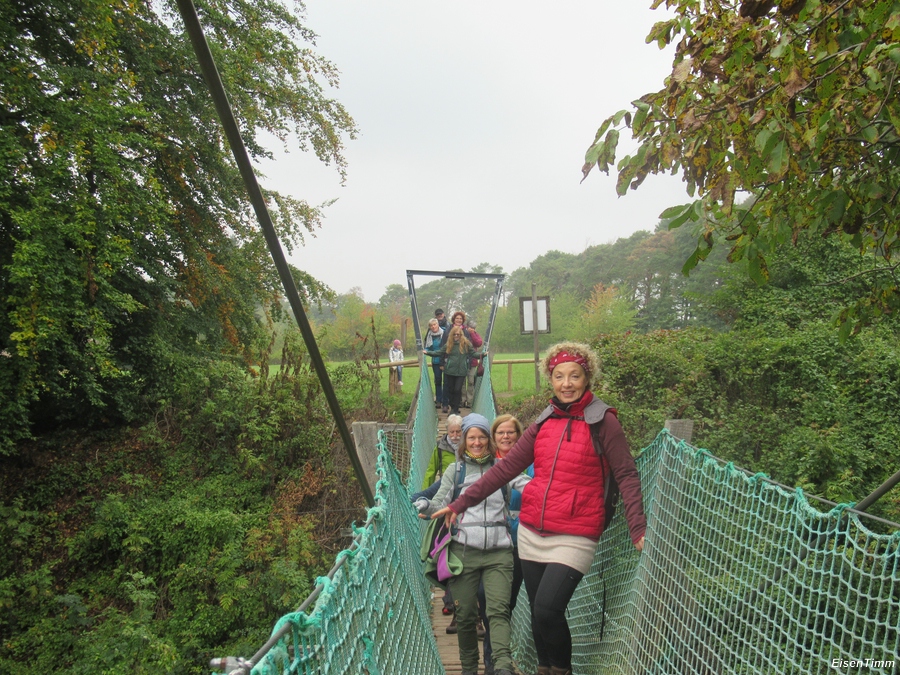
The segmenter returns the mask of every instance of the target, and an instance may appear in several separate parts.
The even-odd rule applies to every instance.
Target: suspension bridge
[[[583,579],[568,609],[573,639],[573,672],[578,675],[646,674],[696,675],[764,673],[897,673],[900,660],[900,528],[884,535],[872,531],[867,517],[842,504],[822,511],[801,490],[782,487],[761,474],[751,475],[663,431],[636,459],[643,486],[648,525],[644,552],[635,552],[620,510],[601,539],[590,574]],[[262,675],[293,673],[325,675],[446,674],[459,663],[442,663],[432,624],[432,590],[425,579],[418,551],[424,526],[409,502],[409,494],[418,490],[438,432],[439,413],[435,411],[429,369],[423,367],[411,432],[380,432],[375,501],[349,548],[340,553],[330,574],[317,580],[316,590],[302,607],[277,620],[270,641],[239,671]],[[536,672],[527,600],[523,591],[513,616],[513,654],[520,672]],[[488,360],[472,409],[492,419],[496,412]]]
[[[620,509],[601,539],[590,573],[583,578],[567,610],[573,641],[574,675],[650,674],[661,675],[896,673],[900,664],[900,525],[879,521],[883,534],[872,529],[878,520],[864,514],[862,504],[815,508],[803,491],[778,485],[761,474],[751,475],[663,431],[637,457],[648,523],[644,551],[635,552]],[[419,549],[424,526],[409,502],[409,493],[419,488],[437,437],[438,421],[428,369],[420,351],[421,375],[411,433],[379,433],[375,488],[360,480],[369,508],[365,522],[355,529],[353,544],[337,556],[334,566],[300,607],[277,620],[269,640],[252,656],[228,658],[224,669],[242,674],[389,675],[445,675],[454,664],[442,662],[432,626],[432,590],[425,581]],[[345,446],[354,444],[343,418],[203,31],[191,0],[177,0],[180,11],[280,277]],[[514,659],[520,672],[531,675],[536,670],[527,599],[521,596],[512,618]],[[496,414],[489,355],[472,409],[492,420]],[[414,289],[409,282],[413,317],[421,349]],[[351,454],[358,478],[365,475],[357,457]]]

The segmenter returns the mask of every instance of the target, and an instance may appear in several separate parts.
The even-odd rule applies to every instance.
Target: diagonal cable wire
[[[374,506],[374,495],[356,451],[353,440],[337,399],[294,280],[287,262],[241,135],[223,84],[205,36],[192,0],[178,0],[178,5],[193,47],[225,132],[277,270],[287,298],[292,309],[342,440],[349,455],[355,474],[368,506]]]

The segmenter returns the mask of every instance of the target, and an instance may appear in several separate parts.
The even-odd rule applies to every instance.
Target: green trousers
[[[513,572],[513,556],[511,548],[484,550],[463,546],[454,541],[450,543],[451,550],[462,562],[463,570],[461,574],[450,579],[448,585],[454,600],[458,632],[457,633],[461,666],[463,670],[478,672],[479,652],[477,632],[478,605],[477,594],[479,585],[483,582],[486,602],[485,612],[490,624],[490,634],[493,653],[492,659],[496,669],[513,669],[510,647],[510,614],[509,605]]]

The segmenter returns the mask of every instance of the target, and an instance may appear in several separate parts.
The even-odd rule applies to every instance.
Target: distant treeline
[[[794,328],[807,321],[830,321],[840,310],[862,294],[868,280],[862,274],[871,264],[849,245],[836,239],[809,238],[769,256],[770,283],[758,287],[739,266],[727,261],[727,246],[719,246],[686,277],[681,268],[697,247],[695,234],[687,225],[670,231],[662,221],[654,232],[641,231],[613,243],[592,246],[577,254],[551,251],[507,275],[490,345],[494,352],[518,352],[532,350],[533,337],[521,335],[519,296],[531,296],[533,282],[538,295],[550,297],[551,333],[540,337],[541,348],[562,339],[590,340],[598,335],[698,327],[726,331],[774,321]],[[311,309],[322,347],[331,358],[343,360],[362,353],[384,357],[391,341],[401,336],[401,322],[411,320],[407,287],[394,283],[376,303],[366,303],[359,291],[338,295]],[[435,279],[417,287],[417,302],[423,331],[437,306],[449,313],[458,309],[476,319],[480,333],[485,333],[495,284],[493,280]],[[503,269],[485,262],[469,271],[497,273]],[[409,323],[405,349],[414,349],[414,333]]]

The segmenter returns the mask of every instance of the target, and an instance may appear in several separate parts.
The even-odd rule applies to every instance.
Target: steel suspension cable
[[[223,127],[275,265],[287,298],[292,309],[342,440],[347,450],[356,476],[368,506],[374,506],[374,496],[361,462],[356,452],[355,445],[335,394],[326,368],[307,317],[299,294],[255,174],[229,101],[192,0],[178,0],[178,6]]]

